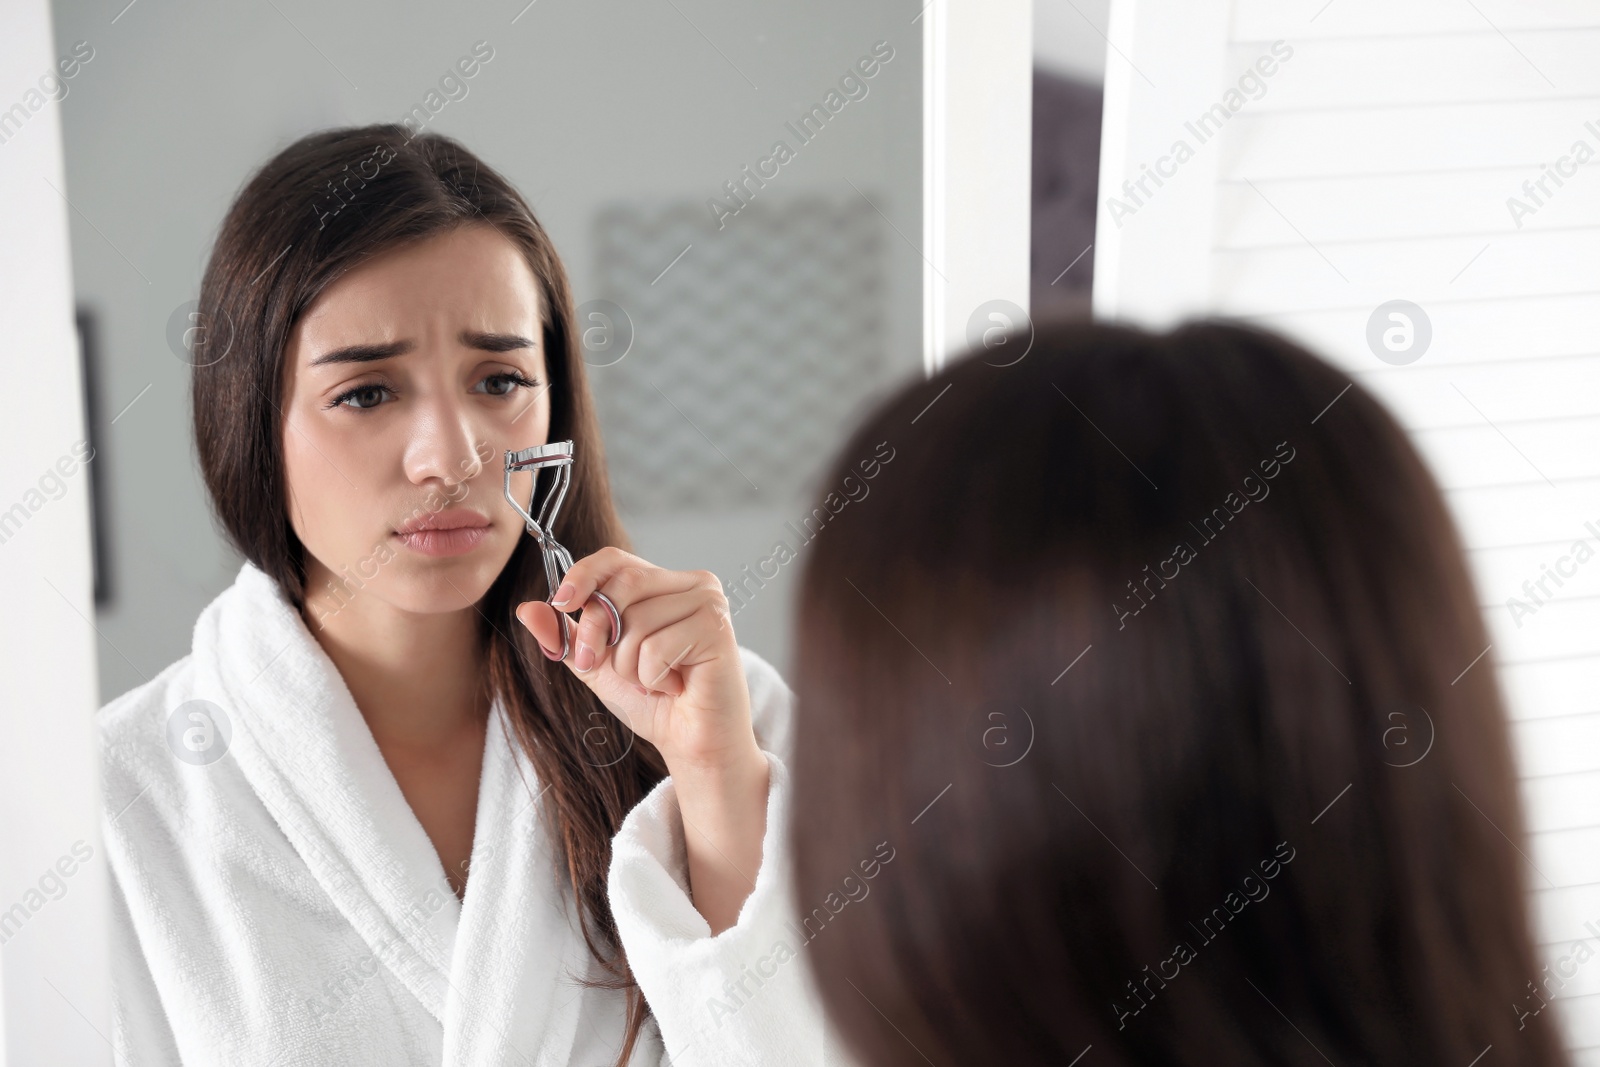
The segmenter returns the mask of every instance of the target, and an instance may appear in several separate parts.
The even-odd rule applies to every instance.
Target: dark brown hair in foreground
[[[830,1016],[864,1064],[1067,1064],[1092,1044],[1088,1064],[1365,1064],[1466,1067],[1492,1043],[1495,1064],[1563,1064],[1551,1012],[1518,1019],[1530,982],[1539,978],[1525,905],[1520,812],[1497,680],[1487,658],[1462,674],[1489,642],[1442,494],[1391,417],[1350,378],[1280,338],[1240,327],[1198,323],[1165,335],[1083,324],[1041,328],[1026,358],[998,367],[976,354],[883,403],[842,452],[824,485],[836,485],[882,440],[898,454],[864,498],[833,519],[805,562],[795,687],[799,699],[793,826],[797,887],[811,963]]]
[[[197,321],[205,328],[193,350],[193,418],[200,463],[215,511],[231,542],[304,610],[304,548],[289,524],[281,443],[285,350],[295,320],[336,277],[378,253],[468,224],[492,225],[522,250],[539,285],[552,413],[548,439],[575,441],[572,483],[561,516],[561,539],[577,559],[608,545],[629,546],[609,494],[602,441],[573,327],[574,310],[566,272],[550,240],[521,195],[506,179],[453,139],[433,134],[414,136],[399,125],[329,130],[303,138],[277,154],[243,187],[223,223],[202,282]],[[629,1024],[619,1063],[628,1060],[647,1010],[620,950],[606,889],[612,839],[629,810],[666,774],[658,752],[641,739],[608,734],[602,747],[594,725],[616,722],[595,696],[562,666],[549,664],[513,613],[519,603],[548,596],[542,560],[532,538],[524,538],[479,605],[490,687],[506,702],[514,730],[548,792],[553,838],[561,843],[586,942],[611,976],[604,983],[627,989]]]

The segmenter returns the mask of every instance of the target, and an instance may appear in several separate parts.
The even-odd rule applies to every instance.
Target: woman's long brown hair
[[[196,316],[201,329],[193,349],[193,424],[201,468],[218,520],[235,548],[280,585],[297,608],[304,609],[305,551],[289,522],[281,440],[285,351],[296,320],[335,278],[379,252],[472,223],[491,225],[522,249],[536,280],[547,316],[543,329],[552,412],[548,439],[576,442],[571,485],[561,517],[561,540],[578,559],[608,545],[629,547],[609,493],[603,446],[573,325],[574,311],[566,272],[545,230],[512,184],[455,141],[432,133],[414,137],[400,125],[334,129],[303,138],[277,154],[247,182],[226,215],[202,281]],[[641,739],[621,740],[613,715],[563,667],[550,665],[513,613],[519,603],[548,597],[542,559],[531,537],[523,539],[479,605],[490,688],[505,703],[516,734],[548,795],[545,814],[564,855],[584,938],[607,975],[595,984],[626,991],[628,1024],[618,1064],[629,1061],[648,1011],[622,951],[606,893],[611,840],[627,814],[667,772],[658,752]],[[607,728],[605,759],[597,753],[597,724]]]
[[[1283,339],[1244,327],[1198,323],[1167,334],[1085,324],[1041,327],[1027,356],[994,366],[980,352],[883,402],[844,448],[824,485],[839,486],[885,442],[895,451],[864,497],[834,518],[805,561],[794,688],[798,699],[791,833],[807,949],[827,1011],[860,1061],[882,1067],[943,1064],[1282,1065],[1366,1064],[1465,1067],[1494,1046],[1488,1062],[1546,1067],[1565,1063],[1552,1018],[1527,995],[1541,977],[1528,926],[1521,817],[1505,716],[1463,550],[1439,489],[1393,418],[1352,378]]]

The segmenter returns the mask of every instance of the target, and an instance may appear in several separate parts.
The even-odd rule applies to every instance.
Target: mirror
[[[97,425],[107,487],[100,548],[117,583],[98,613],[101,699],[111,700],[188,652],[195,615],[236,575],[240,561],[217,535],[194,463],[187,403],[193,300],[222,212],[248,175],[293,139],[319,128],[388,120],[456,137],[508,177],[528,198],[568,267],[607,444],[615,497],[639,553],[662,566],[708,568],[726,579],[741,640],[782,666],[792,574],[769,563],[777,540],[799,550],[816,473],[829,447],[873,396],[921,369],[921,254],[921,157],[921,27],[892,5],[558,4],[322,8],[283,0],[249,9],[135,3],[107,16],[71,3],[55,5],[55,36],[65,49],[82,40],[83,59],[61,102],[76,297],[97,336]]]

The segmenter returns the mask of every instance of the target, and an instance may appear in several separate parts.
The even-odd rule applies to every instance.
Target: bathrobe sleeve
[[[665,779],[630,812],[614,840],[608,890],[623,947],[659,1029],[665,1052],[662,1064],[675,1067],[724,1067],[729,1064],[794,1065],[798,1067],[842,1067],[850,1062],[825,1041],[822,1008],[812,986],[791,881],[788,830],[791,783],[784,757],[789,756],[793,695],[774,668],[750,650],[741,648],[757,738],[771,765],[762,865],[735,924],[715,937],[690,899],[684,834],[671,778]]]

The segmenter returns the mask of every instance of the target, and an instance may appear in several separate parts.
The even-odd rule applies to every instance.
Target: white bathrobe
[[[539,815],[541,788],[496,705],[490,717],[465,899],[455,897],[433,845],[404,798],[336,668],[271,579],[249,563],[198,619],[191,654],[100,710],[106,850],[113,877],[114,1047],[119,1065],[527,1065],[601,1067],[614,1063],[624,1030],[622,993],[578,985],[577,978],[600,976],[579,933],[563,868]],[[790,787],[786,765],[793,695],[769,662],[741,647],[758,741],[772,763],[763,862],[736,925],[715,937],[690,900],[681,824],[671,780],[662,781],[628,816],[614,841],[608,891],[624,947],[652,1013],[632,1065],[829,1065],[849,1062],[825,1043],[789,881],[786,826]],[[222,714],[195,718],[194,700],[210,701]]]

